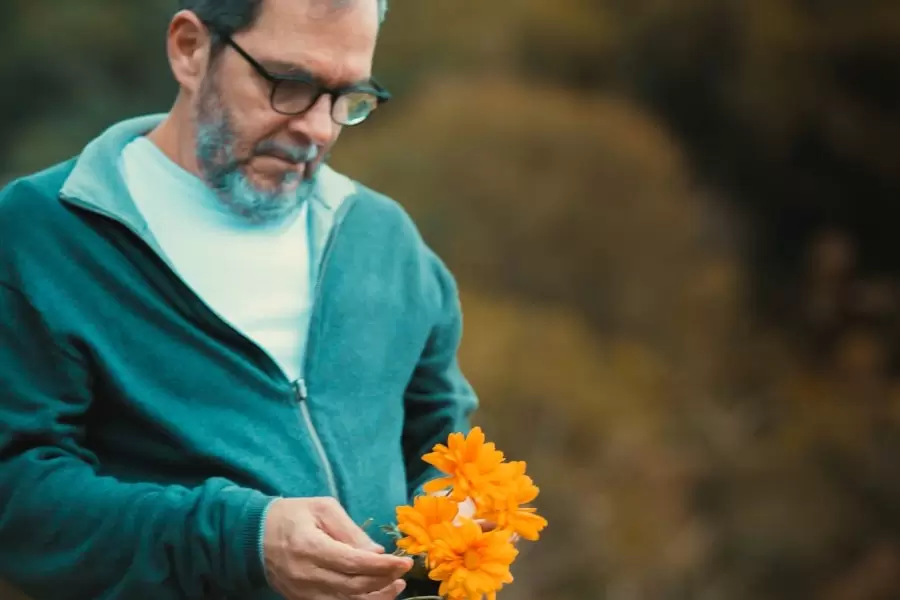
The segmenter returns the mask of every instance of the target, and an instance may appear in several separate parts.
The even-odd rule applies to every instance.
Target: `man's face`
[[[342,129],[331,117],[332,97],[323,96],[303,114],[289,117],[274,110],[270,101],[272,84],[232,47],[225,46],[208,71],[195,99],[196,157],[200,174],[232,211],[253,222],[274,221],[292,212],[306,200],[312,189],[315,174]],[[252,28],[232,36],[235,42],[272,74],[312,76],[332,89],[366,81],[370,79],[378,27],[376,0],[264,0],[259,18]]]

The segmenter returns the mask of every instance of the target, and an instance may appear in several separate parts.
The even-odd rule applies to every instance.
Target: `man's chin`
[[[290,192],[295,191],[302,187],[311,185],[319,171],[321,163],[297,165],[296,170],[292,170],[276,172],[264,172],[245,167],[242,171],[245,179],[261,192],[268,193]]]
[[[258,224],[272,224],[281,222],[297,213],[303,202],[297,194],[272,195],[258,196],[254,198],[246,197],[232,197],[223,198],[223,203],[227,205],[231,211],[251,223]]]
[[[289,211],[291,206],[299,206],[310,197],[314,189],[313,181],[308,180],[293,179],[289,181],[283,181],[275,185],[269,183],[266,185],[259,185],[251,181],[247,181],[250,185],[250,189],[257,198],[266,198],[265,204],[272,207],[281,206]]]

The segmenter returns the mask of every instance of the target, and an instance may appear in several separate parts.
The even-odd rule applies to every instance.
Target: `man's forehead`
[[[374,52],[379,26],[377,10],[377,0],[265,0],[256,21],[248,33],[261,41],[268,40],[270,44],[286,45],[302,38],[324,47],[329,47],[346,52]]]
[[[261,64],[274,73],[285,75],[311,75],[335,85],[363,82],[370,77],[378,28],[376,0],[265,0],[259,18],[253,27],[241,37],[246,40],[247,48]],[[364,8],[370,3],[374,5],[370,15]]]
[[[357,5],[373,1],[371,0],[306,0],[309,6],[308,8],[311,18],[333,18],[340,13],[357,8]]]
[[[371,20],[375,23],[377,30],[378,18],[377,0],[263,0],[259,17],[259,21],[264,22],[270,20],[281,24],[310,25],[323,21],[337,21],[349,16],[356,16],[358,21],[364,22]]]

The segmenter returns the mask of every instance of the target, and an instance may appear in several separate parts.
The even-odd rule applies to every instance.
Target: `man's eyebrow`
[[[273,75],[288,77],[302,77],[316,82],[322,84],[323,80],[307,69],[297,64],[283,61],[273,60],[261,60],[260,64]],[[341,82],[335,87],[373,87],[373,78],[369,77],[360,80]]]
[[[312,78],[313,74],[308,70],[296,64],[282,61],[272,60],[259,60],[260,64],[274,75],[295,76],[302,76]]]

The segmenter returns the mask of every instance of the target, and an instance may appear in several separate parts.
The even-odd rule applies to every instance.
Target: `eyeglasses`
[[[390,100],[391,96],[389,92],[372,79],[368,84],[331,88],[319,85],[312,77],[300,75],[284,75],[274,74],[264,67],[227,34],[215,32],[221,39],[251,65],[256,72],[270,83],[271,89],[270,98],[271,108],[281,114],[291,116],[300,116],[314,106],[323,95],[329,95],[332,101],[331,117],[338,125],[351,126],[364,122],[378,106]]]

